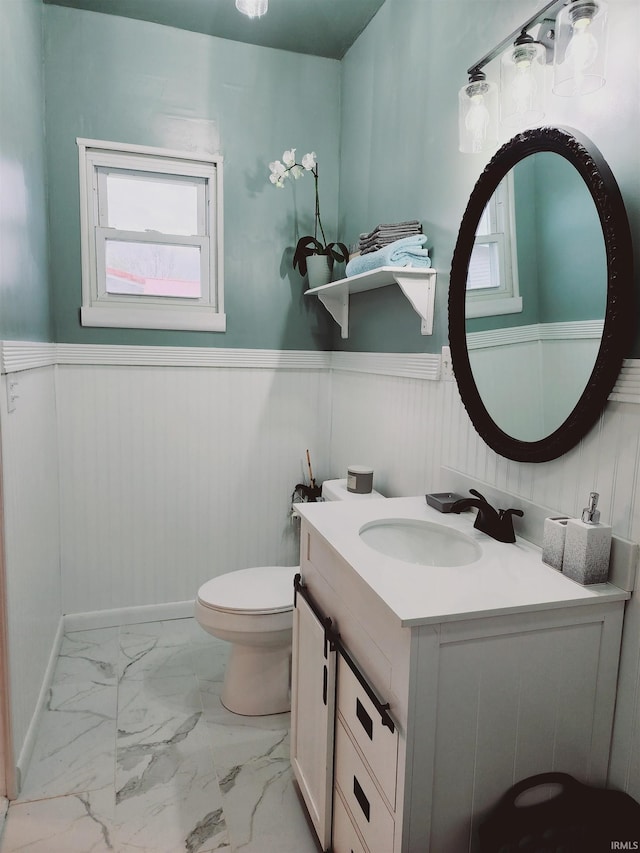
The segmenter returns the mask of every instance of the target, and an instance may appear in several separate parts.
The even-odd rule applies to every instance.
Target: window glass
[[[156,231],[167,234],[192,235],[200,233],[198,227],[198,187],[193,183],[172,181],[169,176],[148,176],[134,175],[128,176],[122,173],[106,173],[107,205],[105,225],[121,230],[146,231]]]
[[[467,285],[468,290],[480,290],[499,286],[500,276],[498,242],[481,243],[477,242],[473,248],[469,264],[469,271]]]
[[[191,298],[200,298],[202,291],[200,276],[201,261],[199,247],[179,246],[153,243],[127,242],[107,239],[105,253],[106,292],[114,294],[133,293],[143,296],[157,296]]]

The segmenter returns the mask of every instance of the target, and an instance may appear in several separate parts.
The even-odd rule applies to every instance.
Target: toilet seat
[[[210,610],[224,613],[249,615],[256,614],[263,615],[285,613],[293,610],[293,577],[299,570],[299,566],[265,566],[233,571],[219,576],[208,581],[198,589],[197,601],[203,607]]]

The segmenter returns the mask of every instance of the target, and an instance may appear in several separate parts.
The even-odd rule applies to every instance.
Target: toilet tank
[[[359,494],[347,491],[347,478],[323,481],[322,490],[322,500],[329,501],[358,500],[377,498],[385,497],[374,489],[370,493],[364,494]]]

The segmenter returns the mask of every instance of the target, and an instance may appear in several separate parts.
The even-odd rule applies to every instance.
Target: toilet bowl
[[[221,701],[228,710],[238,714],[252,716],[283,713],[290,709],[290,663],[293,615],[293,580],[300,567],[267,566],[250,568],[227,573],[208,581],[199,588],[195,605],[195,618],[205,631],[232,644],[224,678]]]
[[[221,702],[229,710],[240,715],[255,716],[283,713],[290,710],[290,666],[293,618],[293,580],[300,566],[265,566],[238,570],[221,575],[203,584],[198,591],[195,606],[195,618],[202,628],[210,634],[232,644],[223,684]],[[324,500],[368,499],[383,496],[374,491],[365,495],[348,493],[346,480],[334,480],[323,483]]]

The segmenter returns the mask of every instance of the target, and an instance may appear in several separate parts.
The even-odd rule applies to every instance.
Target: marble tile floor
[[[246,718],[229,713],[220,703],[220,691],[229,645],[206,634],[192,618],[67,633],[64,637],[30,765],[18,799],[10,803],[0,846],[0,853],[258,853],[316,853],[317,848],[293,784],[288,755],[289,714]]]

